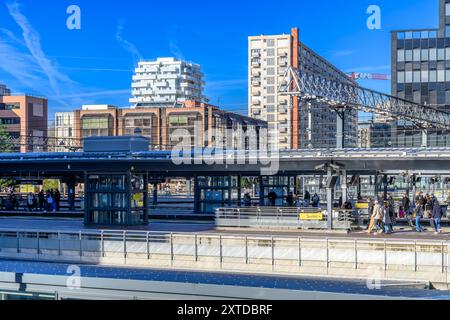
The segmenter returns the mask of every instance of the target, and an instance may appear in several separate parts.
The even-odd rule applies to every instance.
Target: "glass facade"
[[[125,120],[125,135],[133,136],[136,129],[140,129],[142,131],[142,135],[147,138],[152,139],[153,135],[153,114],[134,114],[126,115]]]
[[[142,225],[148,223],[147,206],[147,202],[146,175],[142,174],[89,174],[86,178],[86,224],[91,225]]]
[[[105,136],[114,136],[114,120],[112,116],[108,115],[104,115],[102,116],[86,116],[81,119],[81,123],[82,137]]]
[[[440,16],[440,29],[434,29],[403,31],[397,31],[393,33],[392,58],[392,94],[409,101],[450,111],[450,25],[447,18],[449,4],[448,0],[440,0],[439,4],[444,14]],[[422,131],[411,124],[406,122],[397,122],[396,127],[397,133],[393,142],[393,147],[419,147],[424,146],[426,142],[428,147],[450,147],[450,132],[430,129],[426,141]]]
[[[214,213],[215,209],[229,206],[236,207],[240,205],[241,201],[241,181],[239,176],[200,176],[195,179],[195,191],[196,200],[195,198],[196,212],[203,213]]]

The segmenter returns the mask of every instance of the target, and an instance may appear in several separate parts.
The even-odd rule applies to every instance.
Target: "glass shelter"
[[[148,224],[147,193],[147,175],[145,174],[126,172],[128,173],[87,173],[85,179],[86,192],[85,221],[85,225],[131,226]]]

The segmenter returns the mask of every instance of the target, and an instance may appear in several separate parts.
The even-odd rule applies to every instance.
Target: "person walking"
[[[371,199],[370,198],[368,212],[370,217],[369,226],[367,232],[369,234],[371,234],[376,225],[375,212],[376,205],[378,204],[378,201],[374,201]]]
[[[385,234],[392,234],[393,232],[392,210],[392,209],[389,201],[388,201],[384,203],[383,216],[383,221]]]
[[[425,197],[425,213],[424,215],[426,219],[429,219],[431,228],[434,229],[436,228],[433,217],[433,207],[434,203],[432,198],[431,196],[427,194]]]
[[[442,212],[440,204],[438,200],[437,199],[434,201],[433,208],[433,212],[432,210],[433,215],[432,218],[434,221],[435,230],[435,234],[438,234],[442,232],[441,228],[441,224]]]
[[[381,233],[379,234],[383,233],[383,218],[384,214],[383,213],[383,209],[379,201],[377,199],[375,202],[373,216],[375,226],[377,230],[377,233],[374,234],[376,234]]]
[[[421,219],[423,218],[424,212],[424,208],[423,208],[421,199],[420,198],[416,200],[416,205],[414,213],[415,213],[416,217],[416,231],[419,232],[423,232],[424,230],[421,224]]]

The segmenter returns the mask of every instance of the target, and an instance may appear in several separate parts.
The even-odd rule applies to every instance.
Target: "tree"
[[[0,153],[8,153],[12,152],[13,148],[12,141],[11,143],[10,135],[6,130],[6,128],[2,125],[0,125]],[[7,188],[12,187],[16,184],[15,183],[14,181],[10,179],[0,179],[0,190]]]
[[[0,153],[7,153],[12,152],[13,148],[10,135],[6,130],[5,126],[1,125],[0,126]]]

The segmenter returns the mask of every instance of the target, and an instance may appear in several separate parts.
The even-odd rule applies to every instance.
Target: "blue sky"
[[[438,24],[438,0],[348,0],[342,1],[320,0],[316,1],[302,0],[268,1],[264,0],[190,1],[173,0],[169,2],[145,0],[112,1],[102,0],[1,0],[0,5],[0,83],[5,83],[15,91],[47,96],[51,112],[74,110],[83,104],[98,103],[107,103],[125,107],[129,105],[131,81],[134,66],[139,58],[152,59],[162,56],[174,56],[201,64],[207,84],[206,93],[213,104],[218,104],[223,108],[245,114],[247,109],[247,36],[252,35],[289,33],[291,27],[298,25],[302,41],[344,71],[390,73],[390,30],[417,28],[435,28]],[[382,13],[382,30],[370,30],[366,27],[367,7],[373,4],[380,6]],[[81,30],[68,30],[66,26],[67,7],[74,4],[80,6],[82,19]],[[390,82],[362,81],[363,86],[390,93]]]

